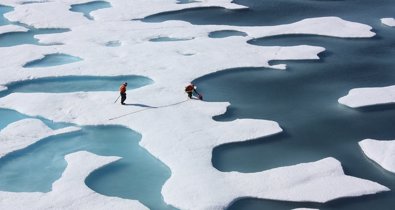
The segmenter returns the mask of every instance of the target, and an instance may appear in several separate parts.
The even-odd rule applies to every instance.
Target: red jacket
[[[186,93],[187,92],[193,92],[193,91],[195,87],[195,86],[191,84],[189,85],[185,88]]]
[[[126,93],[126,85],[122,84],[120,87],[120,92],[121,94]]]

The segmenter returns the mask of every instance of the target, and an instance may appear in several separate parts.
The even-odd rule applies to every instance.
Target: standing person
[[[123,105],[125,105],[124,101],[126,100],[126,92],[127,82],[123,83],[120,87],[121,103]]]
[[[199,96],[197,97],[201,100],[203,99],[202,95],[197,92],[196,89],[197,87],[193,84],[192,83],[190,84],[189,85],[185,87],[185,91],[188,95],[189,98],[192,99],[193,92],[194,92]]]

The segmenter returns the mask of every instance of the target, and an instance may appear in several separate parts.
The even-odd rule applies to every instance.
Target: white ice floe
[[[389,86],[385,87],[362,88],[351,89],[349,92],[346,96],[342,97],[338,100],[338,102],[347,106],[354,108],[366,106],[376,105],[387,104],[395,103],[395,86]]]
[[[395,140],[382,141],[378,140],[370,139],[366,139],[364,140],[359,142],[359,144],[366,156],[377,163],[378,164],[385,169],[394,173],[395,173]]]
[[[75,127],[68,127],[61,129],[53,130],[45,125],[41,120],[35,119],[24,119],[10,124],[6,127],[0,131],[0,157],[1,157],[9,153],[26,147],[42,139],[50,136],[62,134],[76,131],[81,128]]]
[[[91,12],[94,21],[87,20],[83,15],[69,10],[73,4],[90,2],[85,0],[63,0],[21,5],[21,0],[2,0],[3,4],[14,6],[14,11],[6,13],[7,18],[40,28],[68,28],[72,31],[64,33],[36,35],[42,44],[63,43],[63,45],[44,46],[22,45],[0,49],[0,57],[4,58],[0,64],[0,85],[6,86],[12,82],[37,78],[76,75],[110,76],[117,75],[140,75],[150,77],[155,83],[129,92],[128,107],[113,103],[119,92],[37,93],[13,93],[0,99],[0,107],[11,108],[30,115],[39,115],[55,121],[71,122],[80,125],[106,125],[115,124],[125,126],[142,133],[141,145],[170,168],[172,175],[161,190],[165,201],[181,209],[222,209],[240,197],[252,197],[281,200],[324,202],[343,197],[366,195],[388,190],[377,183],[345,175],[339,162],[333,158],[255,173],[221,172],[214,168],[211,162],[212,150],[217,146],[228,143],[252,140],[257,138],[276,134],[283,131],[277,123],[268,120],[239,119],[229,122],[215,122],[212,117],[224,113],[229,103],[208,103],[196,100],[187,100],[183,90],[185,85],[196,78],[222,70],[243,67],[262,67],[285,68],[285,65],[269,66],[269,60],[319,59],[318,54],[324,51],[323,47],[302,45],[283,47],[250,45],[246,41],[256,38],[288,34],[313,34],[342,38],[366,38],[374,36],[370,26],[333,17],[312,18],[278,26],[247,27],[219,25],[194,25],[181,21],[168,21],[161,23],[149,23],[133,20],[161,12],[197,7],[219,6],[226,8],[245,8],[228,0],[214,1],[208,0],[187,4],[177,4],[177,0],[140,0],[136,1],[110,0],[112,7]],[[80,154],[73,157],[63,177],[54,184],[53,191],[47,194],[35,193],[1,193],[4,207],[14,206],[17,200],[20,208],[33,205],[37,208],[50,206],[54,208],[70,207],[90,209],[108,209],[112,202],[119,210],[118,202],[128,203],[130,209],[141,208],[133,201],[100,196],[87,189],[82,180],[91,171],[99,167],[100,157]],[[24,64],[54,53],[69,54],[84,59],[80,62],[53,67],[25,69]],[[219,30],[235,30],[247,33],[247,37],[235,36],[219,39],[208,38],[208,33]],[[165,37],[190,40],[174,42],[152,42],[148,40],[158,37]],[[75,165],[75,160],[85,158],[89,156],[88,160],[82,160],[94,165]],[[121,46],[111,48],[105,44],[114,40]],[[76,176],[79,181],[71,184],[66,180]],[[132,104],[141,104],[158,108],[144,108]],[[78,171],[83,169],[83,177]]]
[[[45,193],[41,193],[37,192],[33,193],[0,192],[0,208],[9,210],[26,209],[42,210],[47,209],[130,209],[134,209],[138,210],[147,208],[137,201],[127,199],[123,199],[114,197],[104,196],[93,191],[84,184],[86,177],[93,171],[103,166],[111,163],[119,159],[118,157],[108,157],[98,156],[88,152],[82,151],[66,155],[67,167],[60,179],[52,184],[52,191]]]
[[[16,25],[2,25],[4,26],[0,26],[0,35],[13,32],[24,32],[28,31],[28,29],[24,27]]]
[[[382,18],[381,21],[382,23],[388,26],[395,27],[395,19],[393,18]]]

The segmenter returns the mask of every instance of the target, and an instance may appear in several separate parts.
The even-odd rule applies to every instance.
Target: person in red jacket
[[[120,87],[121,103],[123,105],[125,105],[124,101],[126,100],[126,92],[127,82],[123,83]]]
[[[191,83],[190,85],[189,83],[189,85],[185,87],[185,91],[188,95],[189,98],[192,99],[193,93],[194,91],[197,94],[199,99],[202,100],[203,98],[201,94],[200,94],[196,91],[196,87],[195,85]]]

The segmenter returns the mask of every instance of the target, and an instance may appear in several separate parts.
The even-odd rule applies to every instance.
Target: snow
[[[363,88],[358,88],[350,90],[348,94],[345,96],[340,98],[338,101],[340,103],[353,108],[368,106],[384,104],[388,104],[395,103],[395,86],[389,86],[385,87],[381,87]]]
[[[381,21],[382,23],[388,26],[395,27],[395,19],[393,18],[382,18]]]
[[[359,142],[359,144],[366,156],[378,164],[385,169],[391,172],[395,173],[395,140],[391,140],[383,141],[371,139],[366,139],[364,140]]]
[[[72,132],[79,130],[79,128],[75,127],[68,127],[61,129],[53,130],[48,127],[41,121],[37,119],[24,119],[10,124],[6,127],[0,131],[0,158],[8,153],[18,150],[22,149],[42,139],[53,135],[57,135]]]
[[[113,103],[119,92],[37,93],[13,93],[0,99],[0,107],[13,109],[25,114],[44,117],[51,120],[75,123],[79,125],[123,125],[142,134],[141,145],[170,168],[172,175],[163,187],[162,192],[165,202],[182,209],[223,209],[239,197],[253,197],[279,200],[325,202],[338,198],[373,194],[389,189],[374,182],[345,175],[339,162],[332,158],[254,173],[220,172],[213,167],[211,161],[212,149],[220,145],[235,142],[252,140],[260,137],[273,135],[283,131],[277,123],[269,120],[239,119],[228,122],[213,121],[213,116],[224,114],[229,103],[209,103],[196,100],[188,100],[183,90],[184,86],[194,79],[223,70],[241,67],[268,67],[286,69],[284,64],[269,66],[269,60],[319,59],[318,54],[324,51],[322,47],[305,45],[282,47],[273,46],[269,47],[249,45],[247,41],[255,38],[289,34],[313,34],[343,38],[368,38],[374,36],[370,26],[333,17],[311,18],[284,25],[252,27],[217,25],[194,25],[181,21],[168,21],[160,23],[148,23],[132,20],[161,12],[197,7],[219,6],[230,9],[245,8],[228,0],[213,1],[209,0],[187,4],[177,4],[175,0],[138,0],[134,1],[114,0],[108,1],[113,7],[91,12],[96,21],[88,21],[82,14],[69,11],[71,4],[86,3],[86,0],[64,0],[21,5],[19,0],[4,0],[3,4],[15,7],[13,11],[4,15],[9,19],[40,28],[70,28],[68,33],[37,35],[41,43],[64,43],[50,46],[22,45],[0,50],[0,57],[12,58],[0,62],[0,85],[5,86],[12,82],[45,77],[57,77],[69,75],[92,75],[96,76],[139,75],[151,78],[155,82],[148,86],[128,91],[127,103],[148,105],[156,108],[144,108],[132,105],[122,106]],[[101,196],[88,189],[82,181],[90,172],[116,159],[105,158],[86,153],[78,153],[67,156],[68,166],[61,179],[54,183],[53,191],[49,193],[0,193],[5,208],[32,206],[38,209],[70,207],[93,209],[108,209],[110,204],[117,209],[137,209],[144,208],[135,201]],[[54,67],[23,69],[24,64],[54,53],[67,54],[82,58],[80,62]],[[247,37],[235,36],[219,39],[208,38],[208,33],[219,30],[235,30],[247,33]],[[148,40],[158,37],[166,37],[191,40],[175,42],[152,42]],[[108,41],[117,41],[122,44],[118,47],[106,47]],[[87,164],[76,164],[82,161]]]
[[[134,209],[138,210],[147,208],[137,201],[106,196],[97,193],[93,191],[84,184],[85,178],[93,171],[101,167],[111,163],[119,159],[118,157],[108,157],[98,156],[94,154],[83,151],[67,155],[65,158],[67,162],[67,167],[60,179],[53,183],[52,191],[47,193],[41,193],[37,192],[33,193],[0,192],[0,207],[3,209],[10,209],[8,210],[19,209],[44,209]]]
[[[24,27],[16,25],[2,25],[4,26],[0,26],[0,35],[13,32],[24,32],[28,31],[28,29]]]

